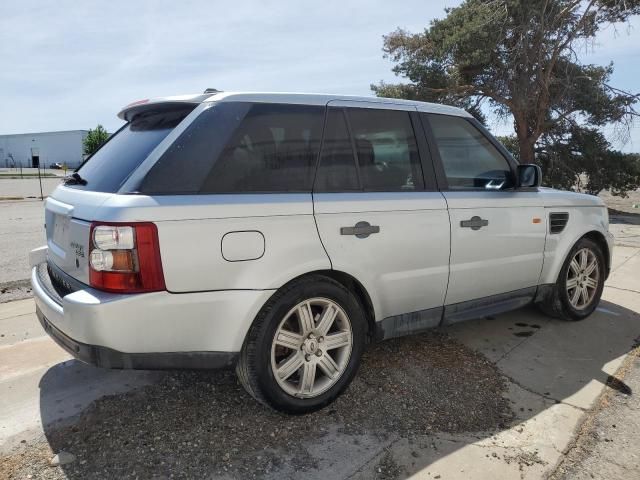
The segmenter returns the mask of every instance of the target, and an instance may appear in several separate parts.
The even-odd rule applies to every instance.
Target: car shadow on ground
[[[55,470],[45,465],[52,452],[68,451],[77,457],[74,462],[60,467],[67,478],[253,478],[257,477],[298,478],[304,471],[306,478],[343,478],[351,476],[378,455],[380,462],[372,472],[360,471],[361,476],[404,477],[430,467],[434,462],[469,444],[511,428],[562,402],[581,410],[588,409],[594,397],[585,398],[584,392],[607,385],[627,394],[632,394],[622,380],[614,378],[602,368],[629,352],[640,333],[639,314],[604,300],[596,312],[584,322],[564,322],[546,317],[530,307],[489,319],[483,319],[371,346],[366,353],[360,371],[350,388],[333,404],[311,415],[287,416],[262,407],[246,394],[231,371],[203,372],[166,372],[154,384],[128,393],[112,395],[96,401],[70,425],[57,425],[59,405],[48,393],[61,387],[55,383],[68,381],[54,365],[41,380],[41,415],[50,451],[30,462],[29,469],[18,472],[25,475]],[[380,449],[391,441],[404,443],[414,458],[400,467]],[[438,448],[429,439],[458,434],[458,439]],[[98,369],[77,363],[73,368],[82,369],[85,380],[98,373]],[[527,395],[536,401],[518,402],[517,396]]]

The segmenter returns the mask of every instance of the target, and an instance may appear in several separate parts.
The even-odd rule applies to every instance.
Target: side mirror
[[[542,170],[538,165],[532,164],[517,165],[518,187],[537,187],[541,185],[542,177]]]

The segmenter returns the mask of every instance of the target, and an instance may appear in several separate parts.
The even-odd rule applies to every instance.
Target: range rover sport
[[[392,99],[303,94],[229,93],[208,90],[203,94],[145,100],[129,104],[118,115],[126,124],[45,200],[47,245],[31,252],[30,258],[38,318],[49,335],[77,359],[106,368],[206,368],[235,367],[242,385],[260,402],[285,412],[302,413],[321,408],[337,397],[355,376],[365,344],[522,307],[533,301],[550,314],[571,321],[589,316],[598,304],[610,264],[612,244],[606,207],[597,197],[542,188],[539,167],[519,164],[468,112],[448,106]]]

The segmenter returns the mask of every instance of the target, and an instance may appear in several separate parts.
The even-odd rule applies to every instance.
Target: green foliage
[[[628,191],[636,189],[640,186],[640,154],[627,154],[611,149],[611,146],[602,133],[595,129],[585,128],[578,128],[564,138],[552,138],[547,144],[540,143],[536,150],[535,162],[543,168],[543,185],[566,190],[575,188],[590,194],[596,195],[603,190],[609,190],[614,195],[626,196]],[[499,141],[517,158],[519,154],[518,142],[516,136],[508,136],[498,137]]]
[[[480,109],[480,103],[468,97],[437,95],[428,90],[420,90],[417,86],[408,84],[389,84],[382,82],[377,85],[371,85],[371,89],[380,97],[406,99],[444,103],[464,109],[470,113],[479,121],[486,126],[486,117]]]
[[[614,67],[582,64],[576,53],[603,28],[613,23],[625,21],[631,16],[640,13],[640,0],[466,0],[458,7],[446,9],[446,18],[434,20],[423,32],[415,33],[397,30],[384,37],[384,53],[395,63],[394,72],[407,79],[408,83],[394,85],[382,83],[371,87],[377,95],[442,102],[457,105],[475,112],[484,104],[502,118],[513,117],[519,158],[524,163],[533,162],[540,143],[546,144],[549,139],[567,138],[583,127],[590,129],[617,122],[628,122],[637,114],[635,107],[640,95],[622,91],[609,84]]]
[[[101,147],[108,139],[109,135],[102,125],[97,125],[96,129],[90,129],[87,134],[83,142],[83,153],[86,155],[91,155]]]
[[[507,136],[495,136],[498,140],[512,155],[519,163],[519,147],[517,137],[514,135],[509,135]]]

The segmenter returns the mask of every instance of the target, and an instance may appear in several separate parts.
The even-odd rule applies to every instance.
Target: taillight
[[[166,289],[164,279],[160,254],[157,227],[152,223],[109,223],[93,222],[90,228],[90,250],[89,257],[90,285],[97,289],[110,292],[129,293],[134,293],[158,291]]]

